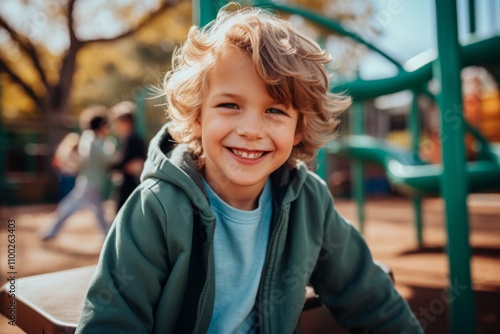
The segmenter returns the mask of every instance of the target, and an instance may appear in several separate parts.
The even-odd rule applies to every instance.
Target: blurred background
[[[198,0],[108,0],[2,0],[0,4],[0,197],[2,223],[13,215],[22,222],[20,228],[25,237],[20,255],[24,262],[22,274],[27,276],[96,262],[102,241],[85,212],[75,218],[75,224],[67,228],[69,236],[50,245],[42,244],[37,238],[38,231],[50,221],[56,204],[67,191],[52,161],[57,146],[68,132],[80,132],[79,117],[85,108],[98,104],[109,107],[126,100],[136,103],[136,129],[146,143],[166,121],[164,100],[158,90],[170,65],[172,54],[192,25],[198,23]],[[356,102],[362,101],[361,117],[354,108],[343,115],[340,135],[363,134],[410,153],[419,163],[441,164],[442,121],[435,95],[440,93],[440,85],[430,73],[437,56],[436,10],[434,0],[280,0],[276,4],[295,5],[332,20],[352,35],[341,34],[288,11],[280,12],[300,29],[306,31],[332,54],[334,61],[331,68],[332,89],[352,92]],[[446,311],[438,309],[435,302],[449,281],[445,251],[446,239],[444,205],[438,193],[420,194],[392,184],[386,173],[387,168],[380,161],[365,161],[362,170],[362,186],[366,202],[357,203],[353,157],[348,154],[330,154],[316,166],[337,200],[338,208],[363,231],[376,257],[388,263],[395,272],[397,287],[432,334],[448,330]],[[474,54],[487,62],[466,61],[467,65],[460,73],[462,103],[456,109],[463,110],[466,122],[480,134],[464,136],[466,162],[480,161],[487,154],[494,156],[500,140],[500,70],[498,37],[500,33],[500,2],[493,0],[472,1],[457,0],[458,37],[462,46],[487,39],[494,42]],[[500,212],[499,175],[494,168],[491,180],[494,186],[468,197],[473,258],[473,280],[477,301],[478,333],[494,333],[500,331]],[[113,220],[115,188],[110,180],[103,188],[107,203],[107,219]],[[383,80],[397,78],[401,74],[425,73],[424,78],[414,79],[415,85],[394,79],[389,89]],[[421,219],[425,220],[425,230],[415,233],[413,225],[416,197]],[[438,310],[428,318],[422,310],[430,307]],[[371,87],[362,89],[361,84],[370,81]],[[76,246],[82,240],[86,240],[86,246]],[[325,318],[317,317],[315,321],[320,324]],[[485,153],[486,142],[492,149]],[[225,1],[215,1],[215,8]]]

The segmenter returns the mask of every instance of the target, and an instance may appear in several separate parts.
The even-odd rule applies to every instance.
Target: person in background
[[[79,210],[89,206],[96,215],[100,228],[105,236],[108,231],[108,225],[105,219],[102,203],[103,201],[101,189],[103,184],[107,181],[109,167],[113,161],[116,147],[115,143],[108,137],[110,130],[110,126],[107,115],[107,109],[102,106],[93,106],[83,111],[80,121],[84,130],[80,138],[78,145],[79,164],[78,169],[79,170],[74,187],[61,201],[58,205],[56,211],[56,219],[50,228],[42,233],[42,239],[45,241],[55,238],[69,217]]]
[[[120,173],[122,177],[120,178],[118,188],[117,211],[121,208],[129,196],[140,183],[140,175],[142,171],[146,157],[146,151],[144,142],[135,130],[135,106],[132,102],[124,101],[115,105],[111,109],[115,119],[114,123],[115,131],[121,142],[121,157],[118,162],[112,165],[111,169]]]

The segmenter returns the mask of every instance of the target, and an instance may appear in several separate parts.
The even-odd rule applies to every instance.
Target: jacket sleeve
[[[127,203],[118,214],[104,244],[96,271],[92,279],[85,299],[77,333],[151,333],[154,322],[154,313],[166,281],[169,276],[170,268],[166,243],[165,228],[166,224],[164,210],[156,196],[148,188],[144,188],[139,191],[134,192]]]
[[[419,323],[411,311],[408,305],[395,289],[388,275],[384,272],[373,262],[371,254],[364,240],[357,230],[342,217],[334,208],[331,196],[327,196],[325,205],[327,206],[322,247],[317,266],[311,277],[311,283],[323,304],[327,306],[339,324],[353,333],[423,333]]]

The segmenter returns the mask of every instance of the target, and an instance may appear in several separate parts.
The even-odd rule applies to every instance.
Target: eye
[[[218,107],[216,108],[236,109],[239,109],[238,105],[237,105],[233,103],[222,103],[216,106]]]
[[[266,111],[266,112],[272,114],[281,115],[285,115],[285,116],[287,115],[283,110],[275,108],[271,108]]]

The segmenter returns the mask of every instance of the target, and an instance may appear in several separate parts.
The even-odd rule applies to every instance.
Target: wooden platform
[[[91,265],[74,269],[64,270],[46,274],[36,275],[18,279],[14,298],[9,292],[10,283],[5,284],[0,290],[0,319],[4,322],[0,330],[10,333],[41,333],[45,334],[74,333],[80,318],[81,310],[88,284],[95,270],[95,265]],[[310,332],[307,326],[311,323],[306,319],[321,311],[321,303],[311,286],[306,288],[306,301],[304,307],[305,313],[301,318],[302,332]],[[337,326],[331,318],[331,326]],[[343,331],[340,327],[336,332]],[[382,265],[385,271],[389,269]],[[12,311],[7,307],[11,305]],[[393,275],[388,271],[389,276]]]
[[[3,305],[9,305],[10,301],[15,301],[16,311],[15,309],[16,323],[22,330],[28,333],[43,333],[47,334],[66,333],[74,332],[79,319],[81,308],[90,279],[95,269],[94,265],[78,268],[22,278],[17,280],[16,294],[15,298],[9,298],[8,293],[6,291],[7,286],[0,290],[0,305],[2,305],[1,313],[5,312]]]

